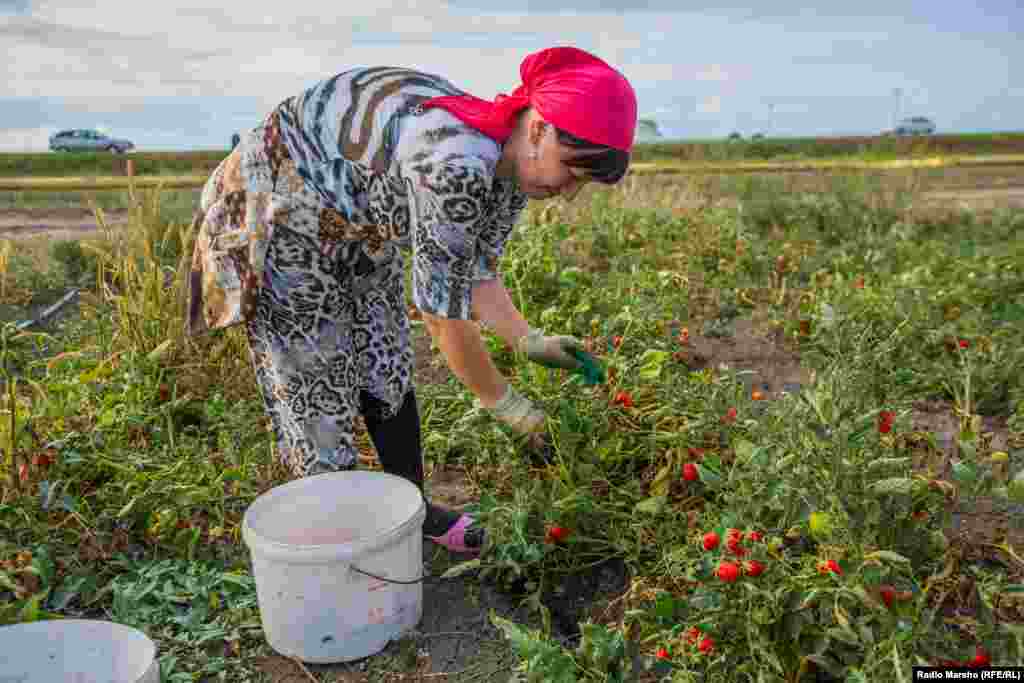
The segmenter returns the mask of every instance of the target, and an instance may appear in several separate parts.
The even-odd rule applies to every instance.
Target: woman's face
[[[556,129],[538,117],[535,111],[528,113],[527,132],[523,139],[524,148],[518,153],[517,174],[518,183],[522,192],[532,199],[547,199],[560,195],[569,200],[573,199],[579,191],[589,180],[585,170],[571,167],[565,162],[582,154],[578,151],[562,145],[558,142]],[[531,158],[531,154],[536,154],[536,158]]]

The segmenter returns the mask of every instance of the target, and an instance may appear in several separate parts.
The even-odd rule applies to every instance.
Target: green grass
[[[516,361],[497,339],[485,336],[500,370],[547,411],[556,459],[549,467],[531,467],[527,447],[475,406],[471,394],[456,383],[419,388],[428,461],[461,464],[481,491],[479,513],[492,535],[479,578],[505,585],[530,580],[539,590],[606,558],[621,558],[631,570],[634,588],[622,601],[624,619],[586,627],[582,643],[559,644],[548,634],[501,623],[539,680],[598,683],[637,653],[649,668],[669,667],[648,657],[665,646],[678,681],[794,680],[815,667],[849,681],[910,680],[910,666],[943,658],[969,659],[980,642],[1000,664],[1024,664],[1020,620],[1005,605],[1022,589],[1012,556],[1000,550],[1004,565],[968,561],[985,546],[979,537],[948,548],[938,533],[982,497],[1003,505],[1018,489],[1006,483],[1024,467],[1024,308],[1024,217],[1018,212],[914,216],[880,184],[853,180],[815,196],[777,192],[775,184],[738,186],[744,205],[694,209],[680,200],[701,188],[637,180],[615,189],[591,189],[573,206],[555,200],[529,209],[502,262],[505,284],[532,325],[587,339],[610,374],[608,386],[585,388],[576,377]],[[83,298],[81,322],[48,339],[5,337],[0,365],[20,378],[0,393],[0,475],[6,475],[0,510],[0,624],[58,616],[93,615],[137,625],[158,641],[167,680],[260,680],[251,662],[268,651],[261,635],[247,555],[238,533],[241,515],[256,495],[287,479],[275,462],[243,335],[237,328],[192,342],[181,338],[181,300],[191,242],[183,223],[163,215],[160,198],[144,193],[131,229],[88,250],[99,288]],[[691,371],[692,349],[680,343],[679,330],[728,338],[741,319],[758,320],[789,342],[817,380],[799,393],[772,402],[754,401],[746,377],[730,367]],[[925,399],[946,401],[964,414],[959,463],[942,483],[925,435],[912,430],[913,405]],[[758,530],[765,539],[747,543],[748,556],[766,565],[764,575],[726,584],[713,576],[719,562],[728,561],[726,529]],[[1004,459],[971,424],[979,413],[1007,419],[1013,438]],[[684,633],[694,626],[715,641],[713,656],[688,647]],[[566,547],[545,543],[545,527],[555,524],[572,530]],[[908,597],[888,608],[877,598],[880,584],[892,584]],[[882,409],[896,413],[892,434],[880,433],[875,425]],[[703,552],[700,537],[711,530],[722,535],[719,549]],[[936,606],[964,607],[960,623],[945,622]],[[820,574],[818,563],[837,560],[843,575]],[[681,479],[686,462],[698,465],[698,481]]]
[[[89,209],[92,205],[107,210],[127,210],[131,205],[131,199],[128,191],[123,189],[113,190],[83,191],[65,191],[57,192],[38,190],[0,191],[0,210],[7,211],[21,209],[40,209],[57,208],[61,209],[80,208]],[[161,205],[165,215],[170,212],[172,218],[183,220],[198,204],[201,189],[164,190],[161,195]]]

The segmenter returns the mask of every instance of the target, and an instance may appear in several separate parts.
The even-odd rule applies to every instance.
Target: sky
[[[514,4],[492,0],[371,0],[332,2],[124,0],[39,2],[32,0],[0,0],[0,44],[8,57],[0,67],[0,151],[45,151],[49,134],[63,128],[93,128],[132,140],[139,150],[226,149],[234,132],[255,126],[277,103],[335,74],[357,66],[403,66],[441,75],[468,92],[490,100],[519,86],[519,64],[531,51],[566,44],[590,51],[622,71],[637,92],[640,117],[654,118],[666,139],[720,138],[728,135],[821,136],[874,134],[892,127],[897,117],[928,116],[941,132],[1024,130],[1024,69],[1010,69],[1024,63],[1024,4],[1017,0],[979,0],[973,3],[940,3],[933,0],[864,0],[831,4],[835,9],[810,10],[791,0],[710,3],[699,0],[526,0]]]

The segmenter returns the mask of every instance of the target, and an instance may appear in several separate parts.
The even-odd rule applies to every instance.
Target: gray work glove
[[[579,360],[573,355],[572,350],[583,351],[583,343],[578,339],[571,336],[545,336],[542,330],[530,328],[530,332],[518,341],[518,351],[526,356],[528,360],[550,368],[574,371],[579,369],[581,365]]]
[[[505,394],[490,411],[495,418],[507,424],[522,435],[538,434],[544,431],[546,415],[528,398],[517,392],[510,383]]]

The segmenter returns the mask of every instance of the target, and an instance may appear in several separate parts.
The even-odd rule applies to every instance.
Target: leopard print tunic
[[[351,467],[358,458],[352,434],[361,390],[382,401],[384,420],[395,416],[412,384],[413,353],[405,301],[405,255],[411,255],[412,299],[416,308],[440,317],[470,319],[473,282],[497,277],[497,262],[527,200],[514,183],[494,177],[501,146],[438,108],[419,114],[414,106],[427,97],[461,92],[438,77],[400,68],[352,69],[283,102],[219,165],[204,186],[198,216],[186,325],[191,335],[242,323],[246,327],[258,383],[278,439],[278,457],[297,475]]]

